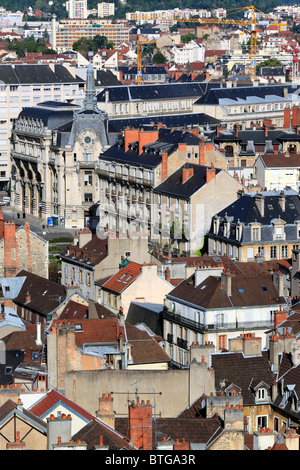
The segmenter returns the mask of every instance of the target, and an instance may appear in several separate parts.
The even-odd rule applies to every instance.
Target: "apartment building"
[[[72,19],[83,19],[87,18],[88,14],[87,9],[87,0],[70,0],[66,2],[66,9],[68,13],[68,17]]]
[[[197,112],[202,112],[227,123],[229,128],[233,127],[234,123],[240,122],[244,122],[250,126],[256,124],[262,126],[264,120],[266,116],[271,119],[274,125],[278,127],[283,127],[284,123],[284,110],[299,102],[298,87],[286,84],[284,85],[276,85],[224,88],[212,88],[204,95],[199,98],[194,104],[194,110]]]
[[[277,191],[262,191],[258,193],[246,193],[213,217],[211,227],[208,233],[208,254],[214,256],[225,254],[238,261],[289,259],[292,255],[292,251],[300,247],[300,227],[299,216],[300,210],[299,197],[297,191],[285,189]]]
[[[215,161],[219,156],[221,164],[226,165],[223,155],[203,143],[197,129],[184,131],[169,129],[164,126],[154,125],[140,128],[126,128],[122,137],[113,145],[100,155],[99,168],[95,169],[99,178],[100,224],[102,229],[109,229],[114,232],[124,235],[128,234],[143,233],[149,238],[159,240],[158,232],[153,233],[154,213],[156,209],[153,193],[154,188],[161,183],[169,176],[186,162]]]
[[[101,18],[109,16],[114,16],[115,12],[115,5],[114,3],[102,2],[97,4],[97,9],[98,17]]]
[[[55,224],[71,228],[81,228],[85,226],[89,217],[89,209],[93,202],[98,200],[98,189],[93,170],[101,152],[108,145],[107,126],[107,115],[97,108],[93,67],[89,65],[87,72],[87,82],[84,103],[82,107],[71,104],[53,101],[47,101],[25,109],[20,113],[14,124],[11,139],[12,175],[11,192],[11,205],[15,210],[38,217],[46,223],[51,219]]]
[[[83,37],[93,39],[96,35],[105,36],[108,40],[113,42],[115,46],[118,46],[124,42],[129,42],[129,36],[130,28],[123,23],[114,23],[110,20],[80,19],[63,19],[59,22],[56,34],[56,50],[59,52],[63,52],[72,49],[73,43]]]
[[[133,85],[108,87],[97,95],[98,107],[108,113],[109,118],[129,118],[143,116],[143,117],[152,116],[154,118],[158,116],[193,113],[198,112],[195,107],[194,103],[208,91],[212,85],[210,84],[198,82],[190,82],[188,83],[173,83],[154,85]]]
[[[8,65],[0,64],[0,71],[1,80],[0,87],[0,190],[8,190],[11,173],[11,163],[9,153],[9,142],[12,126],[17,119],[22,109],[32,106],[42,101],[64,101],[81,102],[83,96],[84,81],[70,72],[67,68],[62,65],[53,64],[49,65],[33,65],[29,64],[21,65],[17,64],[13,65]]]

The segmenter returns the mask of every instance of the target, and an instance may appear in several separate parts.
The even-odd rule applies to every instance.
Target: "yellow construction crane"
[[[206,18],[202,19],[198,18],[185,18],[176,19],[177,22],[209,24],[223,24],[241,26],[250,26],[250,79],[253,81],[256,77],[256,64],[257,42],[257,27],[256,12],[265,14],[259,10],[251,5],[251,6],[240,8],[242,9],[234,9],[235,13],[243,11],[249,10],[249,18],[237,20],[230,18]],[[142,84],[142,44],[152,43],[157,41],[141,42],[138,39],[137,46],[137,63],[138,85]],[[174,20],[163,18],[155,18],[158,20],[170,22]]]
[[[151,44],[156,43],[156,40],[145,41],[141,41],[140,38],[139,38],[137,42],[137,84],[140,85],[142,84],[142,46],[146,44]]]

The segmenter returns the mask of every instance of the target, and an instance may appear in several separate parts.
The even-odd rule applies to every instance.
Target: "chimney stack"
[[[206,171],[206,183],[208,183],[212,180],[214,179],[216,172],[215,173],[215,168],[213,163],[211,163],[211,168],[207,168]]]
[[[187,163],[182,169],[182,183],[185,183],[194,173],[194,169],[189,167],[188,167]]]
[[[261,193],[257,193],[255,197],[255,202],[258,209],[261,217],[264,217],[264,195]]]

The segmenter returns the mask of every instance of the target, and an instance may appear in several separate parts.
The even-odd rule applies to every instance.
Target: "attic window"
[[[76,324],[75,326],[75,330],[78,331],[82,331],[82,325],[80,324]]]
[[[245,289],[240,287],[238,288],[237,289],[240,294],[242,294],[246,291],[243,290]]]
[[[268,208],[269,210],[273,210],[273,206],[270,204],[268,204]]]
[[[291,209],[295,209],[295,205],[291,203],[289,204],[290,208]]]

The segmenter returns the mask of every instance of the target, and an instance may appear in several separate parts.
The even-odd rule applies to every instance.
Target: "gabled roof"
[[[55,84],[70,83],[85,83],[80,77],[74,77],[63,65],[55,64],[54,67],[54,72],[49,65],[33,64],[34,65],[29,64],[21,65],[15,64],[14,66],[7,64],[0,64],[0,74],[2,82],[6,84],[12,84],[16,85],[21,84],[46,84],[51,83]]]
[[[7,335],[2,340],[5,344],[6,351],[22,351],[24,355],[23,358],[23,362],[30,363],[32,362],[32,352],[40,352],[42,348],[42,344],[37,344],[36,340],[37,338],[37,324],[26,324],[26,331],[14,331]],[[41,342],[43,342],[44,325],[41,325]]]
[[[87,450],[94,450],[95,446],[99,445],[100,439],[101,435],[103,439],[103,445],[109,447],[109,450],[137,450],[136,447],[131,444],[128,437],[124,436],[121,432],[109,426],[98,418],[95,418],[88,423],[88,424],[75,434],[72,438],[74,441],[81,440],[87,443]]]
[[[94,416],[67,398],[56,390],[52,389],[47,392],[47,394],[27,409],[36,416],[42,419],[46,417],[55,410],[57,406],[62,405],[66,407],[69,411],[73,411],[73,413],[80,417],[87,422],[93,419]]]
[[[132,284],[141,273],[142,268],[140,264],[130,261],[126,267],[120,269],[116,274],[111,276],[107,281],[102,284],[102,289],[110,291],[116,293],[122,293],[126,288]]]
[[[27,421],[34,426],[35,426],[42,432],[46,434],[47,432],[47,424],[42,420],[38,417],[29,411],[25,409],[20,410],[17,404],[10,399],[8,399],[0,408],[0,426],[4,423],[14,415],[20,416],[22,420]]]
[[[14,298],[14,302],[19,305],[26,306],[28,309],[45,316],[57,308],[66,296],[66,292],[65,287],[55,282],[24,270],[17,273],[17,277],[21,277],[25,276],[26,278],[18,295]],[[26,301],[27,292],[30,294],[30,301]]]

